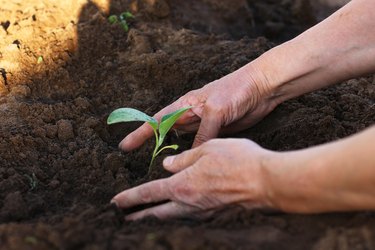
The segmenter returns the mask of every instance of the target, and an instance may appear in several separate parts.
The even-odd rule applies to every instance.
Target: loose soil
[[[0,249],[275,249],[375,249],[375,215],[371,212],[332,214],[306,216],[243,210],[239,208],[228,208],[206,221],[179,220],[161,221],[151,218],[136,222],[124,222],[124,212],[108,204],[112,196],[125,189],[148,180],[169,176],[160,167],[160,159],[154,171],[147,176],[147,167],[152,147],[152,140],[134,153],[123,154],[116,148],[119,141],[140,124],[126,124],[108,127],[105,122],[109,112],[118,107],[134,107],[151,114],[190,90],[198,88],[240,67],[282,41],[291,38],[315,23],[319,19],[315,13],[327,13],[306,1],[204,0],[156,0],[120,1],[96,0],[40,1],[0,0],[0,140]],[[261,123],[235,136],[249,138],[267,148],[280,151],[303,148],[342,138],[370,126],[375,120],[375,77],[371,75],[306,95],[281,105]],[[130,10],[137,15],[127,34],[119,26],[108,24],[108,14],[118,14],[125,10]],[[189,149],[194,136],[184,135],[178,138],[171,134],[167,141],[180,143],[183,149]]]

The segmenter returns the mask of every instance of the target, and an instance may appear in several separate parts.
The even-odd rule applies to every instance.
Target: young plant
[[[123,28],[125,32],[128,32],[129,30],[129,20],[133,19],[134,17],[134,16],[131,12],[127,11],[126,11],[117,16],[118,15],[112,15],[108,17],[108,21],[112,24],[116,24],[119,23],[122,28]]]
[[[43,63],[44,60],[43,56],[39,56],[37,59],[37,64],[39,64]]]
[[[163,150],[168,149],[172,149],[177,150],[179,145],[172,145],[161,147],[168,132],[173,126],[178,119],[188,110],[193,107],[185,107],[163,116],[160,123],[154,118],[138,110],[130,108],[121,108],[114,111],[110,114],[107,120],[107,124],[111,124],[123,122],[141,121],[146,122],[151,126],[154,132],[155,136],[155,146],[149,166],[149,173],[150,173],[152,165],[155,159]]]

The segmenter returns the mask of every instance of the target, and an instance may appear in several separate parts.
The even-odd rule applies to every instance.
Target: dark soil
[[[279,42],[293,37],[316,22],[316,10],[306,1],[184,0],[94,1],[12,1],[0,0],[0,115],[0,249],[275,249],[375,249],[375,214],[370,212],[301,216],[229,208],[206,221],[176,220],[162,221],[152,218],[137,222],[124,222],[124,212],[108,204],[112,196],[125,189],[145,181],[166,176],[159,163],[151,175],[146,175],[152,142],[133,153],[123,154],[116,148],[119,141],[140,124],[127,124],[108,127],[105,122],[109,113],[117,107],[134,107],[151,114],[190,90],[197,88],[238,68],[255,58]],[[268,117],[256,126],[235,136],[250,138],[266,148],[280,151],[308,147],[347,136],[370,126],[375,120],[375,76],[369,76],[343,83],[282,104]],[[119,26],[108,24],[108,14],[118,14],[125,10],[130,10],[137,15],[127,34]],[[168,139],[189,148],[193,137],[189,134],[176,139],[172,134]]]

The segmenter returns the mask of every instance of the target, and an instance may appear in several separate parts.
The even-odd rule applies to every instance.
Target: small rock
[[[28,208],[22,196],[21,192],[17,191],[18,192],[11,193],[6,196],[4,200],[4,204],[1,210],[1,213],[8,217],[16,220],[26,218],[28,215]]]
[[[107,68],[108,69],[112,67],[113,65],[113,63],[109,61],[107,63],[106,61],[105,68]]]
[[[31,91],[29,87],[25,85],[17,85],[11,88],[11,94],[16,97],[25,97],[29,95],[30,95]]]
[[[84,122],[84,126],[90,128],[94,128],[100,125],[100,121],[96,118],[94,117],[90,117]]]
[[[46,135],[47,137],[52,139],[53,138],[56,136],[58,128],[57,125],[46,125],[45,127]]]
[[[85,110],[89,108],[90,107],[90,103],[87,98],[79,97],[75,99],[74,102],[78,109],[79,108],[83,110]]]
[[[135,29],[131,29],[129,32],[128,38],[128,42],[131,44],[133,51],[133,53],[140,54],[150,53],[153,51],[150,40],[148,36],[143,34],[137,30]]]
[[[70,139],[73,139],[74,137],[73,125],[72,125],[71,121],[67,120],[59,120],[57,123],[58,128],[57,135],[58,133],[58,138],[63,141],[66,141]]]
[[[77,150],[77,143],[75,142],[71,142],[68,144],[68,148],[70,152],[75,152],[73,151]]]
[[[61,156],[66,159],[70,156],[70,154],[68,150],[69,149],[64,148],[63,150],[62,148]]]
[[[35,136],[39,137],[40,138],[45,138],[46,136],[46,131],[45,129],[41,127],[36,127],[38,128],[35,128],[33,132],[34,132]]]
[[[48,185],[51,189],[55,189],[60,185],[60,181],[58,180],[54,180],[50,181]]]
[[[60,144],[55,143],[51,143],[47,145],[48,152],[49,152],[53,154],[60,154],[62,149],[61,148],[59,145]]]
[[[105,159],[104,160],[104,168],[106,169],[110,169],[113,174],[116,174],[121,167],[124,167],[124,159],[121,155],[120,153],[112,153],[108,155],[107,155]]]
[[[12,168],[8,168],[6,172],[7,172],[8,176],[12,176],[17,173],[16,172],[13,168]]]
[[[167,17],[170,13],[170,8],[168,4],[165,0],[144,0],[142,1],[146,8],[146,11],[151,14],[155,16],[160,18]]]

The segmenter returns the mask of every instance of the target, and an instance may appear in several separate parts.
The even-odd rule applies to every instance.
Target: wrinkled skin
[[[264,83],[256,78],[257,74],[248,65],[216,81],[210,83],[200,89],[194,90],[181,97],[175,102],[163,109],[154,116],[156,119],[160,120],[162,116],[184,107],[190,106],[194,107],[184,114],[177,122],[173,128],[185,132],[197,132],[193,145],[194,148],[209,140],[216,137],[220,134],[228,134],[240,131],[253,125],[259,121],[276,107],[276,103],[265,97],[269,94],[269,89],[266,83]],[[130,151],[139,147],[149,138],[153,136],[152,128],[147,124],[145,124],[130,134],[120,143],[119,147],[126,151]]]
[[[247,140],[222,139],[209,141],[220,134],[236,132],[255,124],[282,102],[289,99],[336,83],[354,77],[375,72],[375,48],[374,1],[368,0],[352,1],[327,19],[294,39],[272,49],[242,68],[197,90],[191,91],[155,115],[158,120],[164,115],[186,106],[194,107],[181,118],[176,125],[176,129],[189,132],[197,131],[192,149],[173,158],[167,158],[164,162],[164,168],[176,174],[169,178],[153,181],[125,191],[114,197],[112,201],[122,208],[153,202],[168,201],[166,203],[129,215],[128,219],[135,220],[151,215],[161,218],[186,217],[207,215],[216,210],[231,204],[243,205],[247,208],[259,207],[277,209],[288,212],[310,213],[342,211],[375,210],[375,177],[373,152],[375,137],[375,126],[359,134],[339,141],[303,150],[280,153],[268,151]],[[151,127],[146,124],[127,136],[119,145],[126,152],[137,148],[153,135]]]
[[[126,216],[130,220],[134,220],[149,216],[155,216],[162,219],[177,217],[204,217],[221,208],[234,204],[243,206],[247,208],[264,207],[270,203],[267,199],[263,181],[262,163],[273,153],[263,149],[249,140],[243,139],[215,139],[195,148],[165,159],[163,164],[165,169],[176,174],[171,177],[150,182],[141,186],[127,190],[115,196],[113,200],[119,207],[126,208],[141,204],[165,201],[169,202]]]

